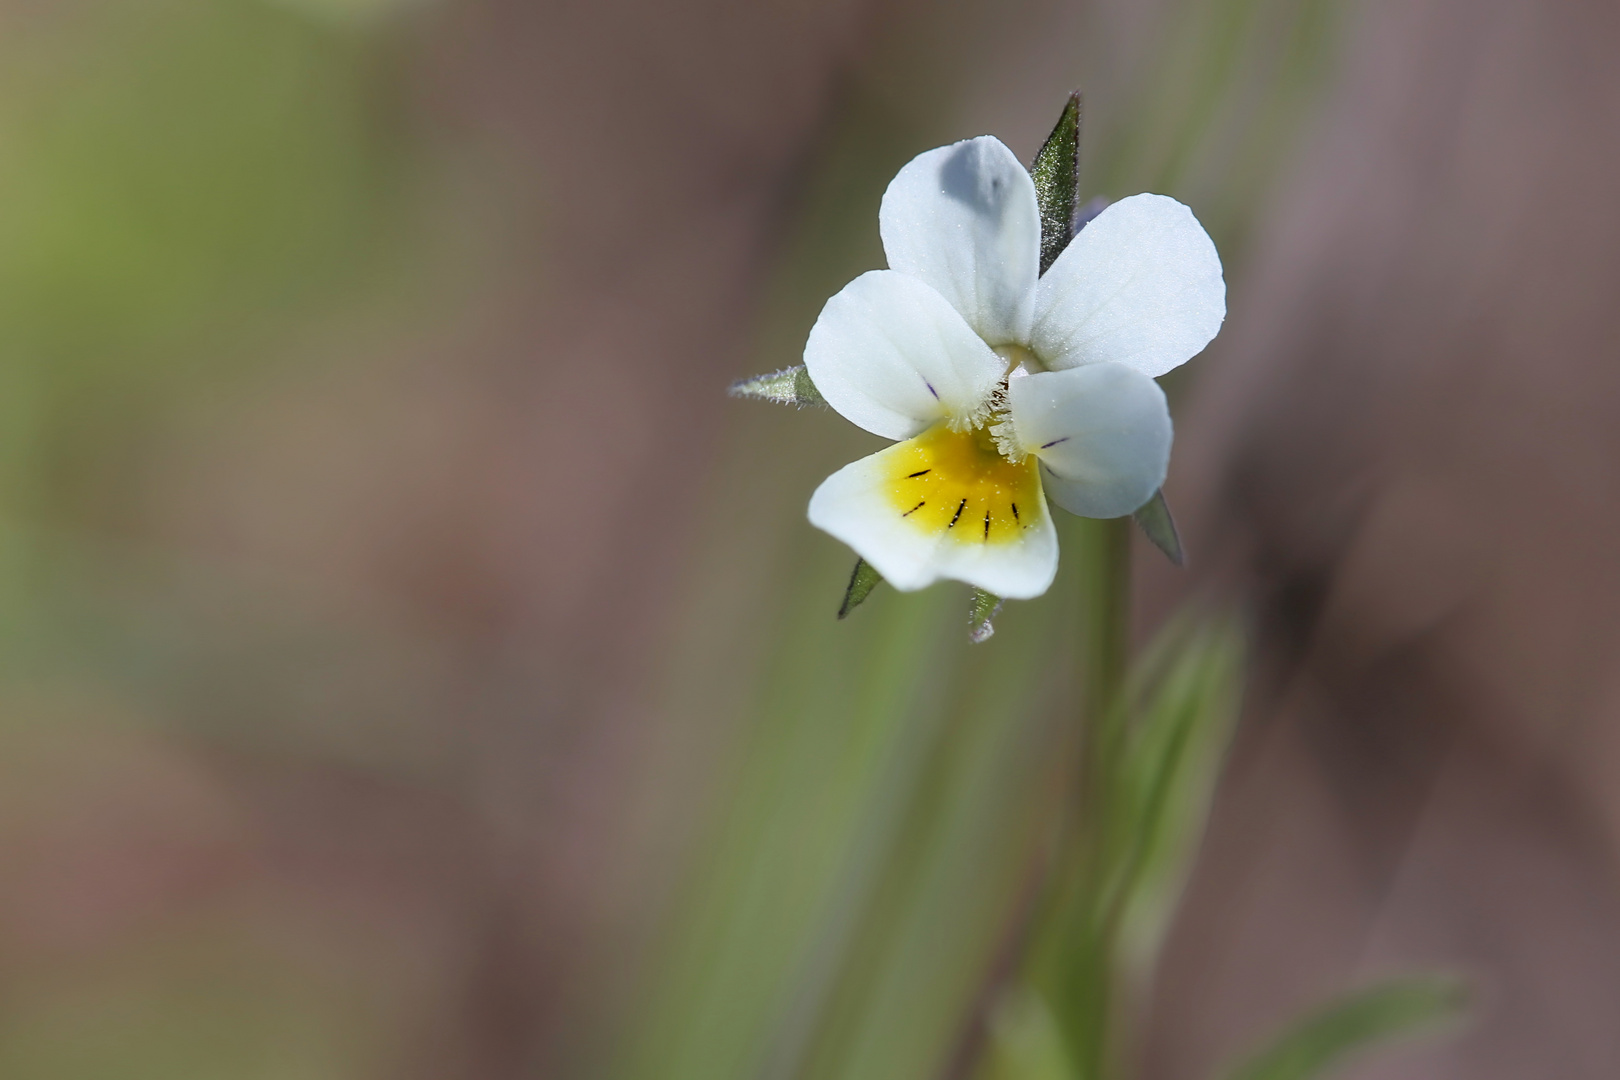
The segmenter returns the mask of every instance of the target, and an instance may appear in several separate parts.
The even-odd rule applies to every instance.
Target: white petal
[[[1141,193],[1112,204],[1082,229],[1040,280],[1036,290],[1036,310],[1030,343],[1045,365],[1053,370],[1105,362],[1126,363],[1156,378],[1197,354],[1216,335],[1225,316],[1225,287],[1219,258],[1212,241],[1187,207],[1165,196]]]
[[[1135,368],[1110,363],[1036,374],[1008,381],[1009,405],[1019,441],[1026,450],[1040,459],[1045,493],[1061,507],[1081,516],[1100,518],[1118,517],[1137,511],[1161,486],[1166,474],[1173,434],[1166,399],[1158,384]]]
[[[878,435],[895,439],[907,438],[943,419],[970,417],[983,410],[1006,367],[940,295],[921,281],[893,271],[872,271],[857,278],[827,302],[809,336],[804,355],[808,375],[831,406],[848,420]]]
[[[809,522],[847,544],[900,591],[918,590],[942,578],[963,581],[1005,598],[1026,599],[1045,593],[1055,574],[1058,555],[1056,532],[1038,487],[1020,515],[1021,535],[1015,540],[977,542],[977,521],[964,519],[952,530],[924,527],[904,515],[895,498],[895,467],[911,446],[906,441],[852,463],[829,477],[815,492],[809,504]]]
[[[1011,151],[995,137],[984,136],[922,153],[903,168],[887,188],[880,207],[880,230],[890,268],[926,281],[945,297],[989,344],[1025,343],[1029,334],[1039,262],[1040,220],[1033,180]]]

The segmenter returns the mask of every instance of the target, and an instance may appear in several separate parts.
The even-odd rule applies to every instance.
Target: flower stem
[[[1083,544],[1085,581],[1081,612],[1083,661],[1082,720],[1089,731],[1106,724],[1124,681],[1128,650],[1130,603],[1131,518],[1086,521],[1087,535]]]
[[[1122,1051],[1129,1025],[1125,1016],[1117,942],[1117,920],[1108,916],[1104,897],[1112,831],[1117,827],[1119,771],[1128,712],[1122,700],[1129,647],[1131,519],[1125,518],[1084,522],[1080,642],[1081,660],[1080,772],[1077,795],[1077,850],[1080,887],[1070,918],[1073,948],[1069,980],[1074,1008],[1074,1056],[1081,1080],[1117,1080],[1124,1075],[1126,1056]]]

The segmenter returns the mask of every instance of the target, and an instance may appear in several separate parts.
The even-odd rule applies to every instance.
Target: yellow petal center
[[[941,424],[894,447],[888,489],[895,512],[920,529],[969,543],[1002,543],[1014,541],[1046,511],[1034,458],[1015,464],[1002,456],[988,430],[981,427],[958,433]]]

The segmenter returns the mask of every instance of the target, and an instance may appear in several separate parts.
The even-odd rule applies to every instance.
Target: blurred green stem
[[[1128,649],[1130,593],[1130,517],[1103,520],[1082,519],[1084,533],[1080,547],[1084,580],[1081,610],[1083,659],[1082,720],[1089,732],[1107,720],[1124,680]]]
[[[1122,706],[1129,637],[1130,581],[1130,518],[1082,521],[1081,671],[1080,768],[1076,824],[1081,878],[1090,885],[1081,889],[1082,906],[1092,908],[1071,915],[1081,929],[1081,945],[1073,978],[1076,1036],[1075,1063],[1080,1080],[1102,1080],[1119,1076],[1122,1059],[1118,1045],[1124,1037],[1116,943],[1117,920],[1086,902],[1099,896],[1107,858],[1107,828],[1127,712]]]

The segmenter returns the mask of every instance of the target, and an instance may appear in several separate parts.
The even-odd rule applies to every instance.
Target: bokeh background
[[[1074,562],[1047,598],[1009,608],[986,646],[965,643],[965,589],[877,595],[845,624],[832,621],[851,556],[802,521],[812,485],[876,441],[832,416],[725,399],[729,379],[794,363],[821,302],[857,272],[881,265],[875,213],[886,180],[921,149],[989,131],[1028,160],[1074,86],[1086,90],[1083,194],[1169,193],[1193,206],[1224,254],[1231,311],[1221,338],[1170,381],[1180,435],[1168,491],[1193,557],[1184,573],[1141,551],[1134,589],[1142,637],[1185,604],[1244,613],[1252,648],[1246,703],[1204,846],[1150,995],[1139,1053],[1148,1080],[1199,1080],[1304,1007],[1373,975],[1433,966],[1468,973],[1478,989],[1472,1026],[1351,1069],[1355,1078],[1613,1078],[1620,1065],[1620,221],[1620,8],[1595,0],[0,0],[0,1074],[16,1080],[937,1076],[1054,810],[1050,761],[1072,723]]]

